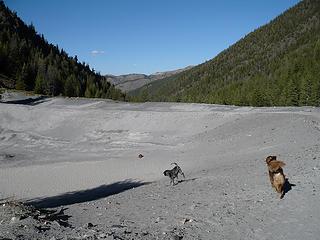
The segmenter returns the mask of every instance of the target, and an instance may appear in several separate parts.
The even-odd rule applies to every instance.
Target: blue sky
[[[52,1],[40,0],[5,0],[5,4],[12,10],[16,11],[19,17],[28,24],[32,22],[38,33],[43,34],[50,43],[57,44],[72,56],[77,55],[79,60],[87,63],[102,74],[151,73],[181,68],[190,65],[196,65],[212,58],[226,48],[258,27],[267,23],[285,10],[299,2],[298,0],[270,0],[266,1],[252,0],[134,0],[56,0]]]

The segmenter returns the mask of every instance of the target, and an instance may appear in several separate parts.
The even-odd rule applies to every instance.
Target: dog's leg
[[[274,183],[273,175],[272,172],[269,171],[269,176],[272,187],[275,188]]]
[[[282,191],[280,197],[281,200],[283,198],[285,194],[284,191]]]
[[[185,179],[185,176],[182,170],[180,169],[182,168],[179,168],[179,172],[177,173],[181,174]],[[178,177],[178,174],[177,175]]]
[[[173,180],[173,186],[179,183],[178,182],[177,180],[175,183],[175,178],[176,178],[174,175]]]
[[[283,198],[285,194],[284,189],[284,185],[281,185],[280,189],[281,193],[280,191],[281,195],[280,193],[280,199],[282,199]]]
[[[278,183],[276,183],[275,186],[276,191],[281,194],[280,197],[280,199],[283,193],[283,188],[282,184]]]

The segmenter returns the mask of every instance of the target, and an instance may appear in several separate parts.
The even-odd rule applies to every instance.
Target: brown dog
[[[282,167],[286,166],[285,165],[285,163],[281,161],[277,160],[276,161],[276,156],[268,156],[266,159],[266,163],[267,163],[270,181],[273,188],[275,188],[276,191],[281,194],[280,197],[280,199],[282,199],[284,195],[285,175],[284,175]]]

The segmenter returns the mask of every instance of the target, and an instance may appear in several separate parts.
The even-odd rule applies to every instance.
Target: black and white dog
[[[168,176],[169,177],[171,181],[170,180],[170,184],[173,183],[171,184],[175,185],[174,180],[176,177],[178,180],[178,174],[181,174],[185,179],[185,176],[181,169],[177,164],[177,163],[171,163],[172,166],[174,164],[175,166],[174,168],[170,170],[166,170],[163,172],[164,176]]]

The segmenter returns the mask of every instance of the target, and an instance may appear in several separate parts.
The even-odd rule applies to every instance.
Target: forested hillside
[[[320,0],[304,0],[299,3],[267,24],[254,31],[221,53],[211,60],[182,73],[148,85],[131,93],[133,100],[142,101],[174,101],[245,105],[262,106],[291,105],[297,106],[308,105],[320,106]]]
[[[77,56],[71,57],[62,49],[47,42],[43,35],[39,35],[36,31],[33,25],[27,26],[16,14],[6,7],[3,1],[0,1],[0,87],[13,88],[24,90],[33,91],[40,94],[73,96],[96,97],[124,100],[125,96],[120,90],[116,89],[102,76],[96,73],[87,64],[78,62]]]

